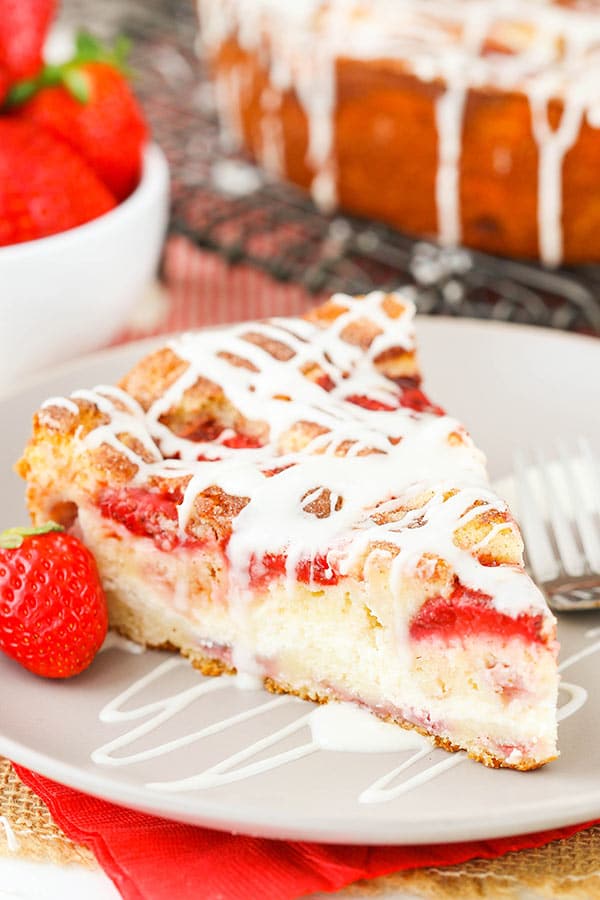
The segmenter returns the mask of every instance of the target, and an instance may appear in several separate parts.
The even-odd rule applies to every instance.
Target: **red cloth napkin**
[[[510,851],[540,846],[595,824],[591,823],[516,838],[445,845],[384,847],[339,846],[252,838],[184,825],[128,810],[80,793],[15,765],[19,777],[47,804],[56,822],[72,840],[88,845],[126,900],[243,900],[259,897],[263,900],[290,900],[318,891],[336,891],[351,882],[407,869],[458,864],[473,858],[494,858]],[[160,316],[143,327],[131,327],[119,341],[176,330],[275,315],[297,315],[321,298],[313,297],[298,285],[277,283],[266,274],[247,265],[230,267],[215,254],[199,250],[183,238],[175,237],[166,246],[163,273],[168,290],[167,301]]]
[[[18,776],[47,804],[55,820],[70,838],[91,848],[103,868],[126,900],[246,900],[259,897],[263,900],[292,900],[317,891],[335,891],[359,879],[367,879],[407,869],[453,865],[475,858],[491,859],[512,851],[541,846],[551,841],[567,837],[596,823],[592,822],[520,837],[443,845],[387,847],[368,847],[280,841],[242,836],[172,822],[119,807],[77,792],[15,765]]]

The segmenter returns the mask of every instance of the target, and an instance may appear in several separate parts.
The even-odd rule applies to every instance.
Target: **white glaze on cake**
[[[565,156],[577,141],[583,122],[600,127],[600,5],[593,0],[565,6],[551,0],[375,0],[297,0],[291,4],[272,0],[199,0],[203,39],[210,56],[227,38],[236,34],[242,48],[257,53],[269,68],[271,82],[280,92],[292,88],[306,112],[309,130],[308,162],[314,169],[313,196],[329,209],[335,201],[334,117],[336,106],[336,60],[341,57],[359,59],[396,59],[422,80],[441,85],[435,109],[438,132],[438,165],[436,191],[439,238],[448,245],[460,242],[460,167],[464,114],[469,89],[522,92],[529,100],[533,135],[538,148],[538,233],[540,258],[550,266],[560,263],[563,251],[562,218],[562,173]],[[217,81],[221,115],[226,123],[240,113],[241,97]],[[556,131],[549,124],[550,104],[556,100],[563,107],[562,117]],[[270,140],[278,141],[277,158],[283,157],[282,136],[270,130]]]
[[[377,291],[360,300],[337,294],[333,301],[347,310],[325,329],[304,319],[277,320],[233,326],[225,330],[187,333],[171,342],[170,347],[189,367],[146,412],[125,392],[106,386],[75,392],[70,400],[51,402],[71,408],[74,399],[92,400],[111,420],[88,433],[79,445],[81,453],[108,443],[122,452],[139,467],[134,482],[143,486],[151,476],[190,478],[178,509],[180,535],[185,538],[193,505],[199,493],[216,484],[231,496],[251,498],[235,519],[226,551],[231,571],[229,582],[230,596],[242,615],[252,564],[270,554],[284,554],[289,584],[294,586],[298,563],[323,554],[341,576],[366,569],[383,554],[393,558],[389,570],[391,592],[400,591],[403,574],[412,574],[426,553],[446,561],[465,587],[488,593],[499,612],[515,617],[525,611],[539,611],[552,620],[541,594],[521,569],[513,566],[483,566],[474,553],[461,549],[452,538],[455,530],[491,510],[506,516],[507,507],[489,488],[483,457],[457,419],[430,411],[416,412],[399,404],[399,387],[374,368],[373,361],[391,349],[414,350],[412,291],[392,295],[405,309],[397,319],[389,319],[384,310],[386,295]],[[175,436],[160,419],[200,377],[224,386],[229,401],[249,420],[267,422],[269,437],[264,447],[235,450],[222,444],[232,433],[225,430],[216,441],[192,441]],[[297,422],[314,423],[324,430],[299,451],[281,453],[279,446]],[[339,337],[352,323],[366,318],[381,329],[367,351]],[[278,361],[267,350],[244,337],[250,332],[284,344],[295,354],[292,360]],[[389,514],[427,490],[434,493],[424,504],[395,521],[380,522],[379,514]],[[308,364],[317,364],[335,385],[329,392],[307,378],[301,370]],[[329,491],[329,515],[318,517],[305,510],[323,491]],[[366,409],[345,399],[359,394],[392,407],[390,411]],[[123,433],[135,436],[153,462],[146,462],[118,438]],[[245,360],[252,368],[233,365],[223,354]],[[509,518],[495,532],[514,528]],[[287,467],[269,478],[270,469]]]
[[[133,639],[152,646],[172,645],[199,662],[205,659],[303,696],[360,702],[384,717],[412,725],[452,745],[501,761],[517,748],[525,767],[555,755],[556,650],[553,615],[520,564],[518,532],[505,505],[489,487],[483,457],[459,422],[432,405],[419,390],[415,358],[413,289],[390,293],[374,292],[361,299],[338,294],[308,317],[270,320],[181,335],[140,363],[122,382],[145,406],[121,389],[102,385],[47,404],[40,410],[38,425],[67,433],[69,478],[61,475],[60,490],[45,497],[48,509],[77,506],[77,528],[96,556],[112,609],[112,623]],[[442,640],[419,615],[429,599],[435,602],[477,604],[484,619],[490,607],[517,624],[490,617],[504,633],[459,631],[462,640]],[[506,531],[506,555],[496,553]]]

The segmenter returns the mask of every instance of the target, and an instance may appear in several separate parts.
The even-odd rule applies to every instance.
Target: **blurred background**
[[[171,168],[172,194],[169,233],[161,268],[161,279],[169,293],[171,327],[220,322],[260,314],[263,307],[273,310],[273,290],[279,293],[277,312],[292,315],[331,291],[363,292],[376,287],[392,287],[406,280],[420,284],[419,311],[529,323],[600,334],[600,266],[545,270],[539,265],[494,258],[478,252],[442,249],[431,243],[410,239],[385,226],[340,215],[328,217],[317,211],[308,197],[292,186],[270,181],[246,159],[225,146],[219,136],[212,90],[202,61],[194,5],[182,0],[106,0],[92,5],[88,0],[63,0],[59,22],[68,27],[92,26],[99,36],[109,39],[125,33],[132,41],[130,61],[134,74],[134,88],[145,109],[155,139],[165,152]],[[133,326],[130,336],[154,327],[150,319]],[[160,302],[145,305],[160,317]],[[220,301],[227,293],[230,301],[225,307]]]

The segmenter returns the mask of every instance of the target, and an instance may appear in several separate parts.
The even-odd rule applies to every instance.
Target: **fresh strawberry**
[[[8,99],[18,115],[46,128],[62,138],[85,159],[117,199],[122,201],[133,191],[140,179],[144,147],[149,133],[143,114],[123,72],[124,44],[118,44],[114,50],[107,51],[87,34],[80,34],[74,58],[60,66],[49,66],[35,79],[15,87]]]
[[[61,139],[32,123],[8,117],[0,117],[0,246],[44,237],[80,225],[105,213],[116,205],[115,199],[89,166]]]
[[[10,86],[10,77],[8,71],[0,60],[0,107],[8,93]]]
[[[54,16],[56,5],[55,0],[0,0],[0,64],[7,72],[11,82],[36,75],[42,65],[42,51],[47,31]]]
[[[105,639],[108,623],[106,602],[93,555],[79,540],[53,522],[39,528],[5,530],[0,535],[0,649],[35,674],[53,678],[66,678],[80,673],[90,664]]]

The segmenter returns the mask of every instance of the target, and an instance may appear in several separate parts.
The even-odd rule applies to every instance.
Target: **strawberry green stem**
[[[64,531],[63,527],[53,521],[49,521],[43,525],[36,527],[18,527],[6,529],[0,533],[0,549],[15,549],[21,546],[26,537],[45,534],[51,532]]]
[[[81,65],[91,62],[101,62],[106,63],[118,69],[125,75],[129,74],[126,63],[130,45],[128,40],[121,36],[116,39],[112,47],[108,47],[88,32],[80,31],[76,36],[74,53],[72,58],[58,65],[48,63],[34,77],[15,82],[11,87],[4,102],[5,108],[10,109],[25,103],[41,90],[47,87],[62,85],[80,103],[84,104],[90,101],[90,86]]]

